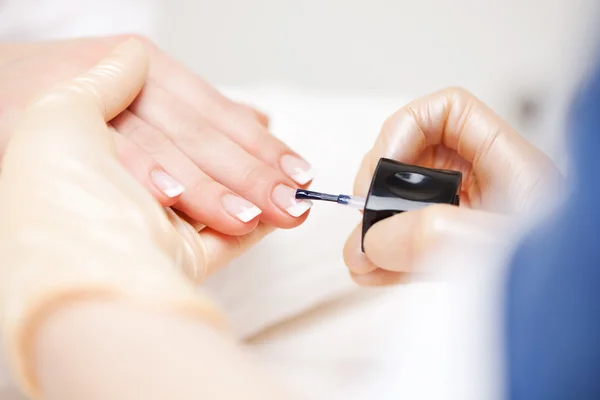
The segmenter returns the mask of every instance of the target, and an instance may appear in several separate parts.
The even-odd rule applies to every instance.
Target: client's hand
[[[386,121],[375,145],[365,157],[355,182],[355,194],[365,195],[379,158],[384,157],[432,168],[457,170],[463,173],[460,208],[442,205],[431,206],[421,210],[402,213],[374,225],[365,236],[365,255],[360,250],[360,227],[353,232],[344,251],[345,259],[354,280],[359,284],[378,285],[398,282],[412,268],[416,260],[448,238],[477,237],[490,234],[486,227],[503,219],[502,215],[534,210],[555,186],[560,178],[559,172],[549,158],[519,135],[505,122],[470,93],[460,89],[448,89],[415,101],[401,109]]]
[[[265,116],[248,107],[229,100],[200,78],[174,61],[148,41],[144,41],[150,56],[150,71],[143,91],[133,104],[109,122],[117,132],[116,148],[122,162],[134,177],[145,186],[165,206],[172,206],[185,214],[198,225],[206,225],[224,234],[241,235],[248,233],[261,221],[282,228],[292,228],[304,221],[309,203],[297,204],[293,197],[296,186],[308,184],[312,177],[309,165],[282,142],[269,133]],[[33,94],[63,80],[70,79],[85,71],[111,50],[123,37],[108,37],[51,42],[8,44],[0,45],[0,157],[9,133]]]
[[[170,209],[164,210],[126,171],[119,162],[108,121],[128,107],[140,91],[146,79],[148,60],[143,44],[129,40],[87,73],[48,91],[32,103],[22,116],[4,155],[0,180],[0,307],[2,311],[2,328],[10,363],[22,384],[34,395],[40,387],[48,390],[47,398],[95,398],[130,399],[169,398],[165,390],[173,390],[172,398],[196,398],[220,381],[204,382],[200,388],[195,373],[204,374],[209,381],[211,371],[225,371],[230,375],[237,363],[201,363],[194,346],[210,346],[201,350],[209,360],[216,360],[208,354],[226,346],[212,333],[194,328],[195,324],[171,317],[173,313],[215,323],[221,318],[197,293],[193,284],[215,268],[230,260],[270,231],[262,222],[247,236],[228,237],[208,228],[199,233]],[[75,331],[46,329],[48,319],[67,305],[97,300],[122,304],[108,312],[103,305],[88,308],[78,315]],[[185,368],[181,376],[171,376],[149,385],[134,380],[147,378],[163,368]],[[153,322],[139,320],[140,312],[131,312],[130,305],[166,313],[166,317],[150,316]],[[198,193],[197,202],[208,206],[216,200],[209,193]],[[40,368],[38,347],[54,361]],[[114,318],[119,309],[126,315],[120,330]],[[167,332],[175,328],[182,335],[173,343]],[[128,357],[128,352],[141,348],[147,348],[139,357]],[[40,344],[38,334],[42,328],[48,332]],[[65,324],[61,313],[59,327],[74,326]],[[89,336],[100,335],[90,343]],[[224,361],[233,354],[225,352]]]

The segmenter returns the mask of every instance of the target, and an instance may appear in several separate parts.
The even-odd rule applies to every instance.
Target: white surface
[[[427,264],[435,272],[436,282],[424,282],[387,290],[361,290],[351,282],[341,256],[346,237],[361,218],[356,210],[329,204],[315,204],[305,225],[294,230],[276,232],[240,259],[208,280],[206,287],[228,313],[238,333],[271,368],[273,373],[298,395],[312,399],[467,399],[497,399],[501,392],[498,358],[498,291],[500,265],[492,250],[477,252],[471,246],[464,251],[453,249],[447,257],[437,255]],[[405,102],[401,99],[378,99],[335,95],[275,88],[226,92],[239,99],[253,102],[272,116],[273,131],[309,160],[318,172],[312,188],[344,193],[351,192],[354,175],[365,151],[370,148],[384,119]],[[303,323],[293,322],[321,308],[320,316]],[[273,335],[268,333],[273,326],[285,332]]]

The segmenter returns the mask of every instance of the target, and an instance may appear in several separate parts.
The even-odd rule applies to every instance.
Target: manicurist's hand
[[[559,172],[550,159],[516,132],[489,108],[471,94],[461,89],[447,89],[415,101],[402,108],[386,121],[374,146],[365,156],[355,182],[355,194],[365,196],[379,158],[385,157],[430,168],[458,170],[463,173],[460,207],[437,205],[414,211],[402,213],[374,225],[365,236],[365,253],[360,252],[360,226],[353,232],[344,250],[346,262],[354,280],[363,285],[380,285],[398,282],[414,267],[415,262],[449,238],[456,240],[485,237],[494,233],[494,226],[507,223],[506,216],[533,211],[543,203],[561,179]]]
[[[0,324],[9,366],[21,388],[33,399],[63,400],[86,399],[144,400],[153,399],[243,398],[256,399],[281,398],[229,337],[224,319],[208,299],[198,293],[194,284],[264,236],[271,229],[261,223],[247,235],[231,237],[207,228],[199,232],[169,208],[165,209],[121,166],[115,146],[115,137],[106,123],[126,109],[138,94],[147,80],[148,58],[144,44],[134,40],[125,42],[92,69],[75,78],[54,86],[35,99],[20,115],[3,158],[0,179]],[[197,206],[215,201],[206,193],[197,192]]]
[[[281,228],[293,228],[304,221],[310,203],[297,203],[293,197],[295,188],[308,184],[313,177],[310,165],[291,149],[269,133],[265,116],[249,107],[229,100],[210,85],[175,61],[150,42],[144,40],[150,59],[149,74],[143,90],[134,103],[111,120],[110,124],[116,131],[116,148],[121,161],[133,176],[147,188],[162,205],[171,206],[187,215],[196,226],[205,225],[227,235],[243,235],[255,228],[259,221]],[[49,42],[0,44],[0,155],[13,127],[33,94],[54,84],[82,73],[110,51],[124,37],[107,37]]]

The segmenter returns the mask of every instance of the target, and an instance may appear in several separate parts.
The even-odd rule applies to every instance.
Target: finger
[[[205,248],[205,260],[207,267],[207,274],[209,275],[231,262],[260,241],[276,229],[272,226],[264,223],[259,223],[255,229],[246,235],[240,236],[234,236],[224,235],[210,228],[206,228],[200,231],[198,235]]]
[[[188,157],[205,173],[216,181],[248,200],[262,210],[261,220],[268,224],[284,228],[294,227],[303,222],[311,203],[303,201],[299,202],[295,200],[295,184],[279,171],[258,159],[197,115],[195,109],[183,104],[174,109],[169,106],[177,102],[177,97],[154,84],[148,84],[144,90],[144,95],[155,98],[151,105],[143,107],[136,101],[132,107],[133,112],[150,125],[169,136],[182,152]]]
[[[380,269],[375,270],[365,274],[356,274],[351,271],[351,276],[355,283],[361,286],[385,286],[394,285],[402,282],[406,280],[408,276],[408,274],[404,272],[397,272]]]
[[[270,117],[266,114],[259,110],[251,106],[246,104],[239,103],[236,105],[243,108],[252,114],[253,114],[256,119],[264,128],[268,129],[270,124]]]
[[[197,232],[199,232],[207,228],[207,226],[195,220],[180,210],[179,210],[172,207],[171,208],[179,217],[181,219],[186,222]]]
[[[188,245],[188,253],[182,256],[180,263],[186,275],[195,283],[201,283],[205,278],[243,253],[273,231],[274,227],[261,223],[251,232],[242,236],[234,236],[224,235],[210,228],[205,228],[198,232],[183,218],[171,209],[167,207],[166,212],[169,219],[184,241]]]
[[[19,157],[31,156],[32,159],[52,158],[71,156],[75,159],[97,158],[107,154],[114,154],[114,145],[110,136],[106,134],[105,123],[119,113],[129,105],[140,91],[146,78],[148,63],[147,55],[142,43],[132,39],[123,43],[88,72],[68,82],[56,86],[39,97],[28,109],[21,125],[17,128],[10,146],[20,148]],[[68,116],[64,112],[65,108],[72,111]],[[11,163],[5,159],[5,168]],[[15,160],[19,164],[23,160]]]
[[[361,167],[355,186],[357,193],[365,194],[379,158],[386,157],[413,164],[426,147],[437,145],[443,145],[455,151],[472,165],[482,189],[493,188],[500,190],[512,190],[510,177],[515,175],[511,172],[517,170],[526,171],[530,165],[552,164],[547,157],[514,131],[511,127],[483,103],[465,90],[450,88],[414,101],[401,109],[387,120],[384,125],[374,147],[366,156]]]
[[[345,263],[353,275],[358,275],[367,274],[377,269],[377,268],[366,256],[361,250],[362,224],[359,224],[352,232],[344,247],[343,255]]]
[[[396,272],[412,272],[423,256],[433,251],[442,244],[446,245],[450,242],[472,243],[475,245],[494,241],[497,237],[499,232],[507,228],[508,221],[504,217],[486,212],[455,207],[447,205],[434,205],[419,210],[404,212],[378,222],[366,232],[364,243],[365,253],[371,263],[381,269]]]
[[[157,201],[164,207],[170,206],[176,203],[185,189],[183,185],[170,175],[164,168],[142,149],[115,131],[113,131],[117,153],[122,164],[137,181],[142,184]]]
[[[299,185],[306,185],[314,178],[315,174],[309,163],[301,157],[281,141],[267,131],[263,122],[264,118],[253,109],[239,105],[224,96],[205,81],[164,54],[155,46],[148,44],[151,60],[150,77],[161,84],[164,89],[174,95],[179,101],[183,101],[193,108],[196,113],[204,118],[217,129],[258,159],[281,171]],[[144,92],[138,103],[141,110],[160,99],[152,95],[148,90]]]
[[[164,168],[166,172],[183,185],[185,190],[174,206],[195,221],[229,235],[244,235],[256,227],[261,210],[253,204],[214,180],[197,167],[179,148],[159,131],[145,122],[129,111],[125,111],[111,122],[115,129],[133,143],[143,149]]]

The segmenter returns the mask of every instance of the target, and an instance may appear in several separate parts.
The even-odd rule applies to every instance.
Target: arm
[[[284,398],[259,371],[256,364],[245,355],[232,339],[205,322],[176,316],[143,310],[123,303],[94,301],[70,303],[57,310],[42,324],[35,342],[34,356],[41,389],[48,400],[97,400],[112,399],[116,400],[209,399],[280,399]]]
[[[274,398],[276,394],[223,330],[222,318],[206,298],[201,297],[189,278],[199,281],[216,265],[225,263],[268,232],[269,228],[261,224],[249,235],[232,238],[206,229],[199,232],[170,209],[164,209],[125,171],[116,158],[114,143],[106,122],[131,104],[146,80],[148,59],[144,45],[134,39],[125,43],[85,74],[48,90],[30,105],[14,132],[3,159],[0,180],[0,292],[1,326],[9,364],[22,389],[32,397],[56,400],[107,398],[128,400],[160,398]]]

